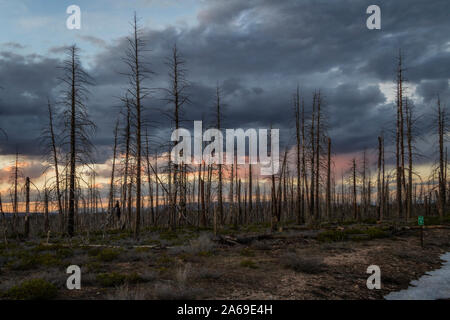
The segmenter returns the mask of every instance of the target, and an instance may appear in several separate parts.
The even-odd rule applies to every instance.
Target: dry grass
[[[153,294],[154,298],[161,300],[192,300],[200,298],[204,294],[204,290],[190,286],[176,285],[166,284],[161,283],[154,286]]]
[[[149,290],[139,286],[138,286],[130,288],[128,284],[126,284],[116,288],[113,292],[108,294],[106,297],[107,300],[147,300],[150,295]]]
[[[215,244],[210,238],[207,234],[201,234],[198,238],[190,241],[190,245],[187,252],[193,254],[208,253],[213,251],[215,247]]]
[[[223,275],[224,274],[220,272],[213,269],[207,268],[200,268],[198,269],[197,269],[194,275],[194,278],[197,279],[213,280],[217,280],[221,278]]]

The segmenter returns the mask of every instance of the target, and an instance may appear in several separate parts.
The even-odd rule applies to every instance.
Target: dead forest
[[[153,119],[148,119],[148,114],[155,118],[166,116],[170,119],[173,130],[182,127],[183,115],[190,107],[188,62],[183,58],[182,49],[174,45],[166,64],[168,76],[167,88],[162,89],[167,103],[164,115],[159,111],[144,113],[151,107],[151,66],[147,62],[151,57],[150,44],[143,36],[136,16],[121,63],[126,65],[128,71],[123,76],[129,86],[120,99],[121,109],[114,127],[111,149],[111,169],[108,190],[102,190],[96,182],[97,174],[93,155],[95,147],[91,141],[96,125],[89,117],[89,90],[95,82],[82,66],[79,48],[75,45],[67,49],[66,58],[60,66],[62,76],[59,80],[62,90],[58,101],[50,99],[42,108],[48,109],[48,122],[43,124],[39,141],[46,166],[46,184],[39,187],[29,178],[22,175],[20,166],[21,156],[18,149],[13,166],[10,190],[0,195],[1,231],[3,239],[55,235],[72,236],[96,231],[125,230],[136,239],[149,228],[160,228],[175,231],[184,225],[213,230],[216,235],[225,226],[240,226],[254,224],[266,224],[275,232],[288,223],[316,227],[323,223],[339,223],[392,220],[399,222],[415,221],[418,215],[443,219],[448,214],[447,205],[450,200],[449,183],[447,179],[447,154],[446,141],[448,124],[445,105],[437,96],[433,109],[434,119],[423,119],[408,96],[405,87],[405,71],[402,52],[392,60],[397,62],[396,72],[393,76],[396,94],[396,119],[388,126],[380,123],[380,135],[373,137],[373,144],[347,165],[347,169],[337,172],[334,162],[333,137],[328,134],[326,99],[319,89],[313,93],[304,92],[294,83],[292,90],[292,105],[282,107],[292,114],[293,121],[291,142],[280,150],[280,169],[277,175],[261,176],[256,165],[202,163],[198,165],[174,164],[169,153],[175,142],[155,142],[149,132]],[[418,133],[415,126],[420,121],[430,122],[436,147],[432,172],[430,176],[421,176],[415,165],[420,153],[416,146]],[[211,126],[222,129],[224,114],[222,91],[218,84],[211,111],[214,115]]]

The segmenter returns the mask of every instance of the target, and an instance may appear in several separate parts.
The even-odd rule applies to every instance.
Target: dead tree
[[[311,148],[310,163],[310,167],[311,171],[310,178],[310,205],[309,209],[310,213],[310,216],[313,220],[315,217],[315,180],[316,168],[315,164],[316,154],[316,150],[315,129],[314,131],[315,124],[316,102],[317,95],[315,92],[313,97],[312,114],[311,122],[310,139]]]
[[[61,183],[59,167],[59,160],[57,138],[56,140],[54,121],[53,115],[54,113],[49,99],[48,102],[48,112],[49,120],[48,127],[43,128],[41,138],[41,143],[43,147],[43,153],[49,163],[51,163],[54,169],[55,175],[56,197],[60,222],[60,227],[62,232],[64,227],[63,222],[64,221],[63,216],[64,211],[63,209],[61,189]]]
[[[328,143],[327,164],[327,176],[326,195],[326,215],[327,219],[331,219],[331,138],[328,138]]]
[[[50,231],[49,220],[49,193],[47,187],[45,187],[44,190],[44,232],[47,233]]]
[[[367,160],[367,153],[366,149],[364,149],[363,154],[361,173],[362,180],[361,201],[361,205],[364,216],[367,215],[368,205],[368,198],[367,177],[367,171],[368,167]]]
[[[124,100],[126,109],[125,122],[126,124],[124,129],[123,136],[125,144],[125,149],[124,170],[123,174],[122,195],[122,211],[126,216],[125,223],[128,224],[128,227],[131,227],[131,208],[127,206],[128,187],[129,181],[129,175],[131,144],[131,107],[129,99],[126,97]],[[127,207],[127,211],[125,210]]]
[[[297,225],[302,223],[303,214],[302,210],[303,208],[303,196],[301,188],[301,176],[302,172],[301,159],[301,150],[300,146],[301,140],[301,134],[300,111],[300,100],[299,89],[297,86],[297,91],[294,100],[295,113],[296,131],[296,158],[297,180],[297,208],[296,206],[297,212]]]
[[[67,231],[70,237],[74,235],[75,225],[75,215],[77,164],[85,164],[91,161],[90,156],[93,146],[90,141],[89,137],[95,128],[94,124],[88,117],[85,103],[87,99],[87,85],[93,84],[90,77],[83,69],[79,57],[79,49],[74,45],[67,49],[67,57],[62,66],[64,74],[61,80],[64,87],[63,91],[64,99],[63,103],[65,108],[63,115],[65,122],[65,130],[68,141],[64,142],[69,145],[69,186]]]
[[[359,220],[359,217],[357,209],[357,202],[356,179],[357,179],[356,174],[357,169],[356,164],[356,160],[354,157],[352,160],[352,169],[351,167],[352,175],[353,195],[352,199],[353,203],[353,214],[354,220]]]
[[[317,114],[316,137],[315,151],[316,155],[315,166],[316,164],[315,177],[316,181],[315,182],[315,208],[314,210],[316,219],[320,219],[320,182],[319,184],[320,178],[320,151],[321,145],[320,145],[322,129],[321,126],[321,96],[319,90],[317,97],[317,110],[316,114]]]
[[[396,97],[397,95],[397,112],[396,135],[396,171],[397,193],[397,214],[398,218],[402,218],[402,209],[403,205],[402,194],[402,190],[404,178],[404,143],[403,128],[404,124],[403,117],[403,76],[402,57],[401,52],[399,52],[397,72]]]
[[[385,198],[384,178],[384,144],[383,137],[379,135],[378,140],[378,162],[377,168],[378,166],[377,181],[377,219],[381,221],[383,219]]]
[[[30,181],[29,177],[26,177],[25,184],[25,214],[26,212],[24,219],[24,237],[27,238],[29,237],[30,229]]]
[[[175,129],[179,129],[183,108],[185,104],[189,103],[189,99],[187,93],[189,87],[189,83],[186,79],[186,74],[185,61],[180,54],[176,45],[174,45],[170,57],[166,59],[166,64],[169,70],[169,88],[162,89],[166,92],[166,102],[173,106],[173,108],[169,113],[169,118],[175,123]],[[182,198],[185,191],[182,181],[184,164],[173,163],[173,166],[170,162],[170,171],[173,175],[171,185],[173,182],[173,191],[170,185],[170,193],[169,197],[170,201],[170,210],[171,228],[175,230],[177,218],[176,220],[177,197],[179,196],[182,207],[181,209],[183,214],[185,211],[185,201],[187,200]],[[173,143],[176,144],[178,140],[178,135],[175,142]]]
[[[151,166],[150,159],[149,144],[148,133],[146,133],[146,161],[147,167],[146,165],[147,173],[148,184],[149,194],[149,203],[151,215],[151,223],[154,224],[155,222],[154,203],[153,188],[152,177],[150,167]]]
[[[439,185],[438,202],[438,209],[440,218],[442,221],[445,210],[446,204],[446,178],[445,171],[444,148],[444,138],[446,131],[446,115],[445,108],[441,107],[440,97],[439,96],[437,100],[438,122],[438,132],[439,154],[439,177],[438,181]]]
[[[412,199],[412,194],[413,188],[412,190],[413,160],[412,145],[413,141],[412,132],[412,110],[407,98],[405,98],[405,104],[406,126],[407,130],[406,134],[407,138],[408,160],[408,180],[406,194],[407,199],[406,204],[406,211],[407,209],[406,220],[410,220],[412,216],[412,208],[413,204]]]
[[[109,200],[108,205],[108,211],[111,215],[112,212],[112,208],[114,207],[114,189],[115,169],[116,162],[117,142],[119,122],[118,120],[117,120],[114,132],[114,138],[113,155],[112,166],[110,184]]]
[[[142,194],[141,190],[142,158],[142,128],[143,124],[142,115],[143,107],[142,102],[148,94],[148,89],[143,85],[151,72],[148,67],[148,64],[144,62],[143,55],[149,50],[146,50],[146,42],[143,38],[142,34],[142,30],[139,25],[137,16],[135,12],[132,24],[132,35],[127,37],[128,45],[124,61],[128,68],[127,75],[129,83],[128,94],[132,97],[132,101],[135,109],[135,117],[134,121],[135,129],[135,141],[136,147],[135,154],[136,162],[135,166],[136,202],[136,211],[134,225],[134,235],[135,239],[139,238],[141,215],[141,202]]]
[[[301,222],[305,222],[305,198],[308,203],[307,207],[309,207],[308,193],[309,193],[307,180],[306,163],[306,147],[305,124],[305,116],[304,114],[305,110],[305,106],[304,101],[302,98],[301,123],[301,130],[302,152],[301,159],[302,165],[301,163],[302,177],[302,186],[301,190],[302,194],[301,203],[302,217],[303,221]]]
[[[252,165],[253,164],[249,163],[249,171],[248,196],[248,207],[249,215],[252,216],[253,212],[253,198],[252,200],[253,194],[253,189],[252,180],[253,178]]]
[[[223,196],[223,181],[222,175],[223,177],[222,166],[222,160],[224,159],[219,159],[218,166],[218,200],[219,218],[220,224],[224,224]],[[216,88],[216,109],[217,125],[217,129],[221,131],[221,102],[220,89],[218,85]]]
[[[18,157],[18,152],[16,152],[15,163],[13,177],[14,198],[13,199],[13,222],[12,224],[13,228],[13,232],[15,232],[17,225],[18,205],[18,180],[19,176]]]

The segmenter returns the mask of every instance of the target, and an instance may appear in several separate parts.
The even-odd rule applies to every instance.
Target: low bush
[[[97,275],[96,280],[101,286],[108,287],[118,286],[124,284],[135,284],[153,281],[156,279],[156,274],[152,272],[147,272],[142,274],[136,273],[138,272],[133,272],[129,274],[124,274],[113,272],[109,273],[101,273]]]
[[[116,259],[120,255],[122,251],[121,249],[110,248],[106,248],[102,250],[96,255],[96,259],[103,262],[110,262]]]
[[[43,279],[35,279],[27,280],[18,285],[12,287],[3,295],[6,299],[19,300],[47,300],[55,298],[57,294],[57,288],[51,283]]]
[[[245,267],[255,269],[257,268],[257,266],[255,262],[249,259],[245,259],[241,261],[240,264],[241,267]]]
[[[97,275],[96,279],[99,284],[104,287],[112,287],[121,285],[125,283],[126,277],[125,275],[119,273],[113,272],[109,273],[101,273]]]

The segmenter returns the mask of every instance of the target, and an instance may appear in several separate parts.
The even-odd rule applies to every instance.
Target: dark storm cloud
[[[417,93],[423,97],[424,102],[429,104],[434,101],[437,97],[439,95],[443,101],[449,101],[450,95],[450,87],[448,79],[441,79],[437,80],[424,80],[420,82],[417,88]]]
[[[51,96],[54,89],[57,84],[57,60],[33,55],[22,56],[15,53],[2,51],[0,54],[0,84],[3,88],[0,92],[0,116],[1,118],[0,127],[8,133],[8,140],[6,141],[1,137],[0,149],[2,154],[11,154],[17,151],[24,154],[38,154],[39,150],[38,145],[35,140],[39,133],[43,122],[46,121],[46,106],[47,96]]]
[[[267,128],[271,125],[281,128],[283,142],[290,141],[293,124],[292,96],[298,83],[308,110],[311,104],[313,91],[320,89],[324,99],[324,111],[328,116],[328,125],[336,152],[350,152],[373,146],[380,131],[389,125],[395,115],[393,106],[378,86],[378,82],[391,83],[395,78],[396,56],[401,46],[406,67],[405,75],[411,87],[416,87],[417,106],[419,110],[427,110],[421,104],[430,103],[438,92],[445,99],[450,98],[448,84],[450,73],[450,23],[447,17],[450,7],[448,0],[428,2],[417,0],[381,2],[382,18],[382,30],[369,31],[366,27],[366,9],[373,1],[346,0],[332,1],[213,0],[205,2],[198,15],[198,25],[191,27],[167,27],[158,31],[147,25],[143,35],[150,50],[144,57],[154,73],[145,85],[152,89],[149,98],[144,101],[146,119],[149,125],[149,133],[154,141],[167,141],[170,125],[167,119],[159,110],[168,110],[160,88],[167,86],[167,68],[165,62],[175,42],[186,60],[187,76],[191,84],[190,90],[191,104],[184,109],[184,120],[207,120],[213,125],[215,85],[220,84],[224,108],[224,128],[248,127]],[[23,145],[23,152],[38,152],[29,142],[42,122],[46,120],[45,97],[55,91],[56,83],[55,59],[26,56],[7,51],[0,53],[0,83],[5,89],[0,94],[1,127],[8,130],[11,139],[1,153],[11,153],[16,143]],[[120,73],[127,71],[122,60],[126,46],[125,36],[109,44],[93,36],[89,40],[104,48],[89,64],[89,71],[97,84],[92,89],[88,107],[99,128],[93,139],[100,149],[100,162],[107,156],[106,148],[112,144],[113,127],[121,104],[119,97],[125,93],[128,79]],[[53,53],[60,53],[59,48],[54,48]]]

